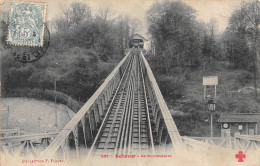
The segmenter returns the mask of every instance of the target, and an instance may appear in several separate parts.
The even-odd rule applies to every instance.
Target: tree
[[[209,23],[205,25],[203,33],[203,36],[201,48],[203,57],[203,67],[204,71],[208,68],[213,65],[213,63],[212,59],[216,59],[219,58],[220,55],[218,55],[219,50],[221,50],[217,47],[217,43],[215,39],[215,35],[217,30],[217,20],[214,18],[212,18],[209,22]]]
[[[260,56],[259,51],[260,46],[259,45],[260,35],[259,31],[260,25],[260,3],[258,0],[254,0],[256,1],[245,3],[246,2],[242,2],[241,9],[245,16],[245,20],[248,24],[247,23],[248,29],[247,27],[248,31],[249,37],[252,43],[253,57],[254,55],[253,61],[254,59],[254,77],[255,95],[257,101],[257,76],[259,77],[260,71],[259,73],[260,67]]]
[[[98,9],[98,15],[97,13],[98,17],[100,17],[105,21],[107,21],[111,19],[114,14],[114,13],[109,6],[105,5],[101,6],[99,6]]]
[[[234,66],[236,68],[248,69],[250,64],[252,63],[252,58],[248,52],[249,48],[247,44],[247,23],[245,20],[245,14],[240,10],[235,10],[229,20],[229,24],[225,32],[225,41],[226,45],[225,45],[228,55],[228,57],[230,61]]]
[[[71,5],[69,13],[69,21],[72,27],[73,26],[77,26],[81,23],[85,21],[91,21],[91,11],[90,7],[83,3],[77,2],[73,2]]]
[[[91,10],[89,6],[87,4],[79,2],[72,2],[69,7],[64,6],[60,5],[62,10],[63,14],[60,18],[54,19],[53,23],[55,28],[56,28],[56,31],[67,31],[72,29],[78,26],[82,23],[85,22],[91,22]]]
[[[155,53],[160,59],[158,62],[163,64],[159,64],[164,67],[164,71],[166,75],[176,74],[181,81],[190,67],[198,67],[200,63],[199,60],[201,58],[200,41],[196,28],[198,23],[195,16],[196,12],[194,9],[182,2],[178,1],[174,2],[166,1],[161,3],[155,3],[148,11],[146,16],[148,24],[148,30],[151,36]]]
[[[259,53],[259,39],[260,33],[259,35],[260,12],[260,4],[258,0],[251,2],[242,2],[241,7],[233,12],[229,20],[229,24],[225,32],[225,48],[227,51],[229,59],[236,67],[240,68],[251,69],[253,68],[254,76],[255,95],[257,100],[257,80],[259,76],[259,58],[260,60]]]

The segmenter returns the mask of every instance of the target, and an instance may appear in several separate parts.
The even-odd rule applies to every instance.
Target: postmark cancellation
[[[9,18],[8,37],[7,42],[12,45],[21,46],[39,46],[39,47],[43,46],[44,34],[44,27],[46,11],[46,5],[45,3],[23,2],[17,2],[13,1],[15,2],[11,2],[11,9],[10,13]]]

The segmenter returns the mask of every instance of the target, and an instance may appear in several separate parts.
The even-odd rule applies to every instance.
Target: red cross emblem
[[[235,156],[238,160],[238,162],[244,162],[244,160],[242,160],[246,158],[246,155],[242,153],[244,152],[240,151],[239,150],[238,154],[235,155]]]

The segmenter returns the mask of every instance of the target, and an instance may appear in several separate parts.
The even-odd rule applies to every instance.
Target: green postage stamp
[[[10,44],[20,46],[43,46],[44,29],[44,25],[46,12],[46,4],[42,3],[22,2],[11,2],[11,9],[9,19],[8,38],[7,40]]]

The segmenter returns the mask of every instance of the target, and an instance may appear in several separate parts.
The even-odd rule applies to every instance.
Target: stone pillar
[[[94,114],[94,111],[92,110],[90,110],[88,116],[89,114],[90,127],[92,131],[92,135],[93,135],[93,131],[96,131],[97,130],[96,126],[96,122]]]
[[[85,118],[85,129],[86,137],[87,145],[90,146],[90,144],[93,138],[91,131],[91,128],[89,118],[87,115]]]
[[[115,80],[113,79],[111,84],[112,96],[115,89]]]
[[[85,125],[85,121],[86,121],[84,116],[81,120],[83,132],[84,139],[85,147],[87,147],[86,133]]]
[[[109,87],[110,97],[111,99],[113,97],[113,93],[112,80],[111,83]]]
[[[107,88],[105,94],[106,92],[107,102],[107,106],[109,104],[110,98],[109,91],[109,87]]]
[[[101,99],[102,103],[102,107],[103,113],[106,114],[106,106],[104,96],[102,96]],[[104,116],[105,116],[106,115],[104,115]]]
[[[120,74],[118,72],[116,79],[116,84],[118,84],[120,82],[121,78]]]
[[[102,121],[102,120],[104,116],[102,105],[102,104],[101,100],[97,102],[97,109],[98,109],[101,121]]]
[[[65,140],[63,144],[62,143],[61,147],[63,151],[63,156],[64,160],[70,158],[70,154],[69,141],[69,135]]]
[[[119,67],[119,75],[121,79],[123,75],[122,67]]]
[[[161,119],[160,115],[158,115],[156,122],[155,131],[158,133],[160,123]]]
[[[159,111],[158,105],[156,103],[155,107],[155,111],[153,112],[154,116],[154,123],[156,123],[158,117]]]
[[[160,120],[158,130],[157,138],[157,142],[159,142],[160,143],[162,139],[163,127],[163,122],[164,121]]]
[[[23,148],[25,149],[21,150],[25,153],[24,154],[26,157],[29,156],[30,152],[32,153],[35,158],[36,156],[36,155],[34,147],[31,141],[32,140],[26,140],[24,144],[24,147]]]
[[[76,125],[73,131],[72,130],[73,134],[75,143],[76,157],[79,158],[79,145],[78,130],[78,125]]]
[[[158,105],[156,101],[155,102],[154,100],[152,113],[154,117],[156,116],[155,114],[156,112],[156,108],[157,110]]]
[[[104,89],[104,95],[103,93],[105,104],[106,107],[108,103],[108,99],[106,91],[108,90]]]
[[[55,154],[56,159],[64,159],[64,152],[61,146],[60,146],[56,152],[56,156]]]
[[[44,148],[44,149],[49,146],[50,142],[50,138],[43,138],[42,137],[40,146]]]
[[[99,106],[95,105],[93,110],[94,112],[94,113],[95,118],[96,122],[97,127],[99,123],[101,123],[99,112],[98,107]]]
[[[111,88],[111,83],[109,83],[108,88],[108,94],[109,102],[111,97],[112,97]]]

